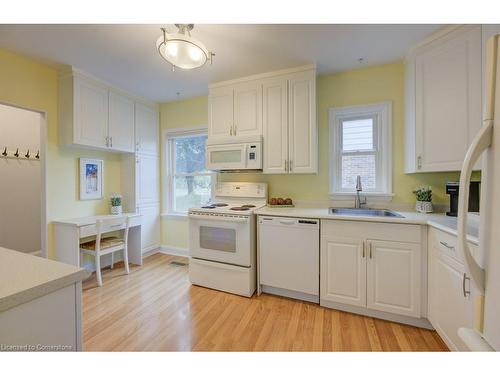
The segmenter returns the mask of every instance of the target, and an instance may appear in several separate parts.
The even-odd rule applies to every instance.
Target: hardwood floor
[[[94,277],[84,282],[83,308],[84,350],[89,351],[444,351],[448,350],[436,332],[324,308],[314,304],[264,294],[259,297],[246,298],[200,287],[190,285],[186,267],[173,265],[171,261],[187,262],[186,258],[155,254],[145,259],[144,267],[131,267],[131,273],[126,275],[122,264],[117,264],[113,270],[103,270],[104,287],[99,288]]]

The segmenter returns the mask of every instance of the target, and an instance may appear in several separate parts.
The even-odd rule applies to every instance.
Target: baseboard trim
[[[400,315],[392,313],[378,311],[356,306],[352,306],[340,303],[333,302],[320,299],[320,304],[321,306],[344,311],[360,315],[368,316],[380,319],[386,320],[418,327],[427,329],[434,330],[434,328],[429,321],[425,318],[417,318]]]
[[[143,253],[143,258],[145,258],[155,254],[159,253],[161,249],[160,248],[159,246],[155,246],[155,247],[148,249],[146,249]]]
[[[180,256],[187,257],[189,256],[189,250],[186,248],[170,246],[162,245],[159,250],[159,252],[170,255]]]

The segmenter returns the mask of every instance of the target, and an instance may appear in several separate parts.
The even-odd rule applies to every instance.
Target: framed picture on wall
[[[86,200],[103,199],[103,160],[80,158],[80,200]]]

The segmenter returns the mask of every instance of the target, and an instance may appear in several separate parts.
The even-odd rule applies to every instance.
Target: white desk
[[[96,223],[98,219],[123,216],[128,216],[130,219],[128,241],[128,252],[129,262],[138,265],[142,265],[141,232],[141,215],[134,213],[126,213],[122,215],[104,215],[54,221],[55,230],[56,252],[56,260],[80,267],[80,239],[96,235]],[[113,232],[124,228],[122,227],[116,227]]]

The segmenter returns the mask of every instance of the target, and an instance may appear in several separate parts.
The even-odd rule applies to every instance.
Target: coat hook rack
[[[7,156],[8,155],[7,152],[7,147],[4,147],[4,151],[2,153],[3,156]]]
[[[40,151],[38,150],[36,155],[35,156],[36,159],[39,159],[40,157]]]
[[[25,153],[25,157],[29,159],[30,157],[30,151],[28,148],[26,155]]]
[[[14,154],[15,157],[19,157],[19,148],[17,148],[15,153]]]

